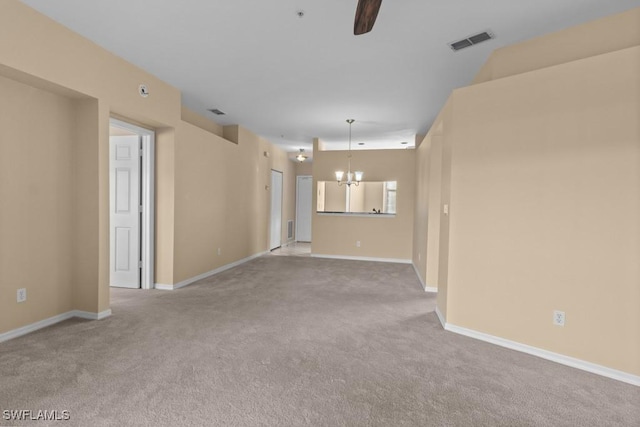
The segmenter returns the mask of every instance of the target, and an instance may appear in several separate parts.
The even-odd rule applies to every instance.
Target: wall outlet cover
[[[559,326],[564,326],[565,324],[565,312],[557,310],[556,309],[553,313],[553,324]]]
[[[25,302],[27,298],[27,293],[26,288],[21,288],[17,290],[17,301],[18,303]]]

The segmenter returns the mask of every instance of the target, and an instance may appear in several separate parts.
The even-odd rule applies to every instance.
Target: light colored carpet
[[[18,409],[70,411],[71,420],[54,425],[108,425],[353,426],[640,426],[640,389],[636,387],[443,331],[434,312],[435,296],[422,291],[411,266],[404,265],[294,257],[266,256],[174,292],[113,289],[112,296],[113,317],[100,321],[71,320],[0,345],[0,410]]]

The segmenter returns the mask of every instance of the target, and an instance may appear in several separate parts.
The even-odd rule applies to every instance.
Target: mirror
[[[371,182],[361,182],[358,186],[354,185],[348,186],[343,184],[339,186],[336,181],[318,181],[317,212],[332,213],[386,214],[396,214],[396,199],[397,181]]]

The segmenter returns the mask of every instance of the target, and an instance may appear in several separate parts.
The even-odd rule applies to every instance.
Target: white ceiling
[[[494,49],[577,24],[640,6],[640,0],[384,0],[373,32],[360,36],[353,36],[353,23],[357,0],[33,0],[22,0],[27,4],[180,89],[186,106],[222,124],[239,124],[292,152],[304,147],[310,151],[313,137],[321,138],[332,149],[344,149],[349,131],[345,119],[353,118],[353,149],[406,148],[399,142],[406,141],[413,147],[416,134],[425,134],[453,88],[468,85]],[[489,29],[495,33],[496,39],[454,53],[446,43]],[[220,108],[227,116],[213,116],[207,108]],[[305,12],[303,19],[297,16],[298,9]]]

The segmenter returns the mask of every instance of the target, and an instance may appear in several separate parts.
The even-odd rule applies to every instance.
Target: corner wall
[[[288,159],[287,153],[244,128],[237,126],[238,142],[233,143],[219,136],[186,122],[182,122],[176,130],[175,171],[175,229],[173,272],[172,278],[163,277],[161,284],[176,284],[229,264],[268,250],[270,209],[270,175],[272,169],[283,172],[282,243],[287,243],[286,229],[287,221],[295,219],[295,164]]]
[[[430,169],[426,276],[434,271],[429,257],[435,253],[437,259],[438,310],[448,329],[566,363],[636,384],[640,383],[640,265],[640,115],[640,8],[495,51],[471,86],[455,90],[428,134],[432,146],[428,157],[433,161],[435,134],[442,134],[441,171]],[[441,188],[440,216],[432,215],[432,189]],[[552,323],[554,309],[566,312],[566,325],[560,328]],[[440,220],[439,245],[434,242],[433,219]],[[450,216],[442,215],[443,205],[450,205]],[[589,34],[604,35],[597,44]],[[428,160],[419,158],[420,168]],[[434,178],[442,182],[434,187]]]
[[[461,89],[454,92],[448,306],[446,322],[637,375],[640,368],[640,221],[640,46]],[[566,327],[552,325],[553,310],[566,311]]]

